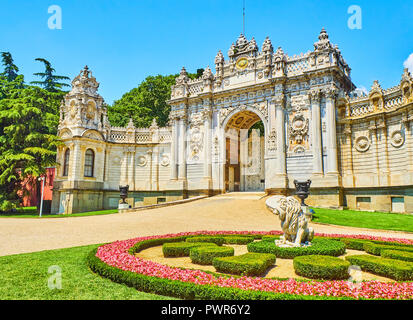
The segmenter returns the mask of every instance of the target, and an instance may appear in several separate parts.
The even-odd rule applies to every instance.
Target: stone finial
[[[209,80],[213,78],[213,74],[209,66],[204,70],[202,77],[203,80]]]
[[[189,79],[188,74],[187,76],[187,72],[185,68],[186,67],[182,67],[181,72],[180,70],[180,74],[176,79],[176,84],[182,84],[188,81]]]
[[[157,123],[156,118],[153,118],[151,125],[149,128],[151,130],[157,130],[159,127]]]
[[[271,52],[273,51],[273,47],[271,41],[268,36],[267,36],[262,46],[262,52]]]
[[[215,64],[220,64],[224,62],[224,57],[221,51],[222,50],[219,50],[215,58]]]
[[[382,89],[380,85],[378,80],[374,80],[373,84],[371,88],[371,92],[376,91],[382,92]]]
[[[241,33],[236,42],[236,46],[243,46],[248,43],[248,41],[245,37],[244,34]]]
[[[127,127],[127,129],[135,129],[134,123],[132,117],[130,117]]]
[[[324,28],[323,27],[318,37],[319,40],[315,43],[314,44],[314,49],[315,51],[319,51],[332,48],[332,45],[329,39],[329,35],[328,34]]]
[[[408,68],[404,68],[404,71],[402,75],[402,81],[412,82],[413,80],[412,75],[411,77],[411,73],[410,73]]]

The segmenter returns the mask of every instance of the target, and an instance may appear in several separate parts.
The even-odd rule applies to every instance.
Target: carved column
[[[375,176],[373,176],[374,185],[380,186],[381,184],[380,174],[380,170],[379,153],[378,146],[377,127],[376,122],[374,119],[370,121],[368,129],[371,136],[372,142],[374,146],[374,150],[375,168]]]
[[[179,179],[184,180],[186,180],[187,176],[186,156],[187,152],[186,153],[187,141],[187,120],[186,113],[182,115],[181,116],[179,120],[179,142],[178,146],[179,158],[179,166],[178,175]]]
[[[135,190],[135,147],[128,147],[128,157],[127,155],[128,161],[128,179],[129,190],[131,191]]]
[[[204,124],[204,132],[205,136],[204,147],[204,178],[207,179],[211,179],[212,177],[212,168],[211,147],[211,133],[212,129],[211,128],[212,120],[211,118],[212,114],[211,110],[211,106],[207,105],[209,106],[206,106],[203,112]]]
[[[411,118],[409,118],[409,116],[407,112],[403,115],[402,122],[404,124],[405,130],[405,140],[408,162],[408,166],[407,168],[409,172],[413,172],[413,147],[412,142],[413,144],[412,134],[413,134]]]
[[[326,117],[327,139],[327,174],[338,174],[338,168],[337,147],[336,124],[336,117],[335,102],[337,91],[333,86],[326,91]]]
[[[70,165],[69,169],[71,170],[71,176],[68,180],[79,180],[81,174],[81,170],[83,169],[81,165],[82,161],[81,160],[82,156],[81,154],[80,145],[78,141],[74,141],[74,146],[72,151],[71,149],[71,158]]]
[[[320,105],[321,99],[319,90],[314,90],[310,92],[311,105],[312,117],[312,142],[313,164],[313,175],[323,175],[322,155],[323,157],[322,150],[322,143],[321,139],[322,135],[321,130],[321,118]]]
[[[178,129],[179,131],[178,124],[178,120],[175,116],[172,119],[172,131],[171,152],[170,164],[171,168],[171,179],[176,180],[178,177],[178,169],[177,165],[178,161],[178,157],[177,146],[179,145],[178,140]]]
[[[276,117],[277,139],[277,152],[276,150],[277,157],[277,161],[276,174],[279,178],[283,178],[281,184],[277,183],[278,186],[285,187],[286,185],[286,178],[287,174],[286,169],[286,161],[285,130],[285,117],[284,113],[285,103],[285,99],[284,95],[280,95],[274,99],[275,106],[276,112]]]
[[[347,175],[351,175],[352,179],[352,185],[354,188],[355,182],[354,171],[353,164],[352,135],[351,123],[345,123],[343,132],[345,136],[347,149],[346,147],[346,153],[348,157],[348,168],[346,173]]]
[[[120,179],[121,183],[119,184],[126,185],[128,182],[128,151],[126,147],[125,146],[123,153],[123,159],[121,167],[121,174]]]

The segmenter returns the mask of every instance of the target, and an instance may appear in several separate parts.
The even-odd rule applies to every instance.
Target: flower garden
[[[413,240],[384,238],[360,235],[354,236],[335,234],[317,234],[312,246],[305,248],[280,248],[275,246],[274,241],[282,232],[264,232],[200,231],[196,232],[143,237],[105,244],[94,250],[88,255],[87,262],[92,271],[115,282],[125,284],[141,291],[186,299],[229,299],[233,300],[252,299],[413,299]],[[177,257],[189,257],[194,264],[199,265],[199,269],[175,267],[142,258],[137,255],[146,249],[162,246],[163,257],[170,259]],[[266,269],[277,268],[276,259],[293,259],[293,266],[297,278],[282,279],[265,277]],[[350,265],[359,266],[362,271],[385,277],[389,281],[362,281],[356,285],[349,280],[350,276],[348,272]],[[246,246],[249,253],[235,255],[231,245]],[[353,254],[340,258],[348,250],[359,250],[361,254]],[[205,265],[214,266],[215,272],[200,270]]]

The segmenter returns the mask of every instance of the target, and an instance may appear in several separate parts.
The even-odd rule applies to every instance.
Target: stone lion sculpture
[[[308,226],[309,220],[302,211],[300,202],[292,196],[287,197],[283,196],[273,196],[266,201],[267,207],[276,215],[278,215],[281,221],[281,226],[284,233],[280,240],[275,243],[279,245],[301,246],[303,244],[309,244],[312,240],[314,236],[314,229]]]

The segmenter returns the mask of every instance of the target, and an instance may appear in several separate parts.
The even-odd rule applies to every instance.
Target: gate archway
[[[225,158],[224,181],[225,191],[229,192],[238,191],[265,191],[265,142],[266,126],[265,119],[252,110],[245,109],[241,111],[236,111],[229,115],[224,123],[225,135]]]

